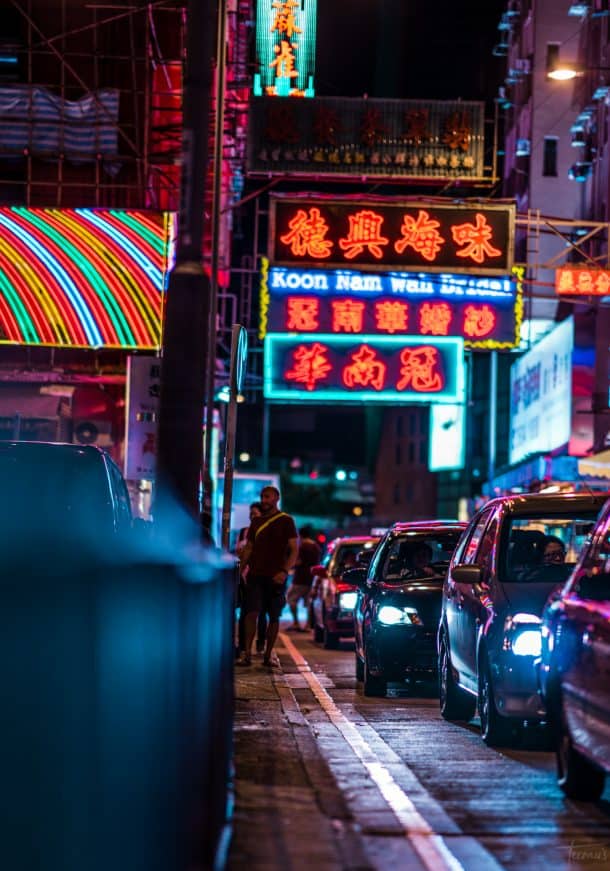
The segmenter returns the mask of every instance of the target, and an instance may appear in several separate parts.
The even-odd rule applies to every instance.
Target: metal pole
[[[199,513],[199,485],[202,462],[202,423],[205,393],[206,359],[206,341],[209,313],[210,285],[202,267],[202,244],[204,221],[204,201],[208,154],[208,129],[212,83],[212,63],[214,4],[208,0],[189,0],[187,25],[187,56],[184,89],[184,111],[182,152],[181,198],[175,267],[170,275],[165,319],[160,391],[160,415],[158,431],[157,471],[157,492],[155,498],[155,519],[163,526],[172,522],[176,499],[196,519]]]
[[[497,419],[497,351],[493,350],[490,352],[489,371],[489,437],[488,460],[488,474],[487,474],[490,490],[493,485],[493,479],[495,475],[496,455]]]
[[[206,422],[212,420],[214,404],[215,370],[217,341],[218,277],[222,183],[222,170],[226,68],[226,36],[227,0],[218,0],[217,24],[215,114],[213,169],[213,190],[211,220],[211,255],[210,300],[206,394]],[[211,435],[212,427],[206,424],[203,469],[203,506],[204,516],[211,517],[212,511],[214,480],[211,465]]]
[[[270,427],[270,408],[268,403],[263,398],[263,417],[262,440],[262,463],[264,472],[269,472],[269,449]]]
[[[224,480],[221,539],[222,547],[228,550],[229,546],[233,480],[237,414],[237,398],[243,384],[245,370],[247,350],[247,334],[245,328],[235,323],[232,330],[230,369],[230,390],[227,414],[225,441]]]

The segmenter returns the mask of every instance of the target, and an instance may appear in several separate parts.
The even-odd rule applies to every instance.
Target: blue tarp
[[[19,84],[0,88],[0,153],[21,154],[27,148],[33,156],[56,157],[61,155],[74,162],[88,162],[100,155],[113,158],[117,156],[119,93],[118,89],[101,89],[94,93],[89,93],[76,101],[65,100],[46,89],[35,86]]]

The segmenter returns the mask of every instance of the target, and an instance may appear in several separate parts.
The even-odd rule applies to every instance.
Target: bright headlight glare
[[[390,605],[383,605],[380,609],[378,615],[378,621],[384,625],[392,625],[416,623],[420,623],[416,609],[410,607],[400,608]]]
[[[350,592],[344,592],[339,594],[339,608],[343,610],[353,610],[356,605],[357,599],[357,593],[352,591]]]
[[[527,628],[516,632],[512,640],[512,650],[515,655],[524,656],[540,656],[541,652],[541,633],[539,629]]]

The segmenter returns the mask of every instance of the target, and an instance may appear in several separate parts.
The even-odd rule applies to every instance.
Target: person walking
[[[237,643],[238,653],[242,653],[245,648],[245,610],[244,606],[245,588],[245,575],[247,575],[247,565],[240,571],[239,596],[240,612],[238,622],[238,639]],[[262,609],[259,614],[257,622],[256,645],[257,653],[262,653],[264,649],[267,624],[267,613]],[[249,525],[240,529],[236,544],[236,554],[240,557],[247,543],[247,537]],[[251,523],[254,518],[262,516],[262,504],[257,500],[249,505],[249,519]]]
[[[287,592],[287,601],[293,617],[293,625],[288,628],[294,631],[306,631],[305,627],[300,626],[298,618],[298,603],[302,599],[306,608],[308,606],[312,581],[311,567],[319,563],[321,554],[320,547],[313,538],[313,530],[309,525],[299,528],[299,547],[292,582]]]
[[[243,666],[251,666],[251,651],[259,612],[264,609],[269,617],[263,663],[267,668],[277,663],[277,658],[273,651],[279,628],[279,619],[286,601],[285,595],[288,576],[295,565],[298,549],[296,526],[292,517],[278,508],[280,493],[275,486],[266,486],[261,490],[260,499],[263,514],[251,522],[247,535],[247,541],[241,553],[241,565],[248,568],[244,591],[245,629],[244,650],[236,664]]]

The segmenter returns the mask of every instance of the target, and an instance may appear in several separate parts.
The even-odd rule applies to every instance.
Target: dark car
[[[443,589],[442,612],[438,636],[438,653],[441,714],[448,720],[471,720],[478,705],[483,740],[490,746],[510,745],[525,721],[535,724],[545,720],[546,712],[539,692],[535,664],[541,648],[541,616],[544,605],[552,590],[565,582],[593,526],[607,495],[562,494],[558,493],[500,497],[490,501],[474,516],[454,553]],[[547,552],[561,552],[558,559],[543,556]]]
[[[3,541],[18,548],[24,537],[32,541],[47,540],[78,540],[91,543],[132,529],[132,517],[129,493],[120,470],[107,453],[94,446],[41,442],[18,442],[0,441],[0,526]]]
[[[556,740],[558,783],[566,795],[574,799],[597,800],[603,792],[606,773],[610,772],[610,501],[602,511],[595,529],[572,574],[562,589],[550,597],[543,613],[541,630],[542,646],[539,670],[540,685]]]
[[[356,677],[364,683],[364,694],[368,696],[385,696],[388,681],[402,681],[406,678],[427,679],[434,677],[436,670],[436,635],[440,615],[442,582],[452,553],[465,526],[458,522],[431,522],[396,524],[381,540],[367,569],[354,569],[346,576],[345,581],[359,582],[359,590],[355,613],[355,637]]]
[[[356,603],[357,589],[354,585],[344,581],[343,576],[345,571],[357,565],[360,555],[364,552],[374,550],[379,540],[379,536],[352,536],[336,538],[329,543],[320,565],[310,568],[313,578],[310,605],[310,619],[314,634],[314,641],[323,642],[326,649],[336,649],[341,638],[351,638],[354,634],[353,610]]]

